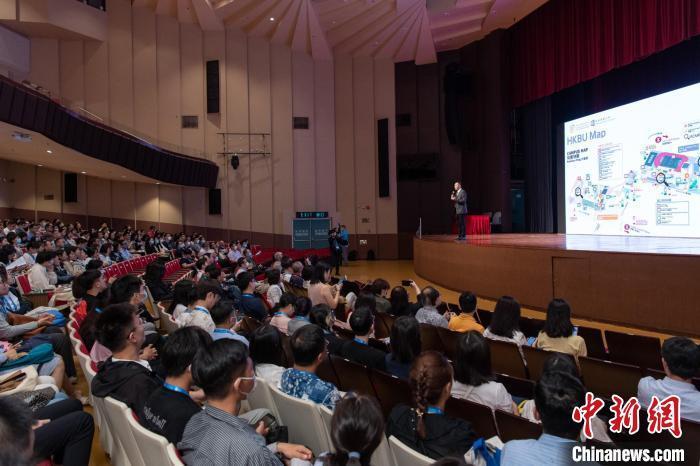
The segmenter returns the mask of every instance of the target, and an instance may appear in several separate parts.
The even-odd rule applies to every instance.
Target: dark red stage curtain
[[[700,0],[552,0],[509,29],[511,45],[511,85],[513,104],[516,107],[604,73],[665,49],[700,33]]]

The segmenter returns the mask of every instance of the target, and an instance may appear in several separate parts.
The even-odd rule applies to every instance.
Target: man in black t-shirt
[[[176,445],[181,440],[185,427],[192,416],[201,410],[200,406],[191,396],[199,397],[196,392],[190,393],[190,388],[192,384],[191,364],[195,355],[200,348],[208,346],[212,341],[210,335],[201,328],[194,326],[180,328],[168,338],[160,353],[161,362],[166,374],[165,384],[154,391],[146,401],[142,410],[139,414],[141,424],[151,431],[164,437],[170,442]]]
[[[354,340],[347,341],[343,344],[340,353],[343,357],[349,360],[366,366],[372,369],[386,371],[385,361],[386,353],[378,349],[369,346],[369,336],[373,333],[374,327],[374,318],[371,309],[364,305],[357,308],[352,314],[350,318],[350,324],[355,336]]]

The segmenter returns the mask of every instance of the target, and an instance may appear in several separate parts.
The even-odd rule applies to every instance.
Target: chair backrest
[[[104,404],[104,398],[92,396],[90,401],[100,433],[100,444],[108,455],[110,455],[112,464],[120,464],[119,459],[123,458],[125,452],[117,453],[122,447],[112,433],[113,430],[106,416],[106,410]]]
[[[524,335],[528,337],[537,337],[539,333],[544,327],[545,320],[526,317],[521,317],[519,322],[519,326]]]
[[[522,439],[537,439],[542,433],[542,425],[537,423],[532,422],[525,418],[500,410],[496,410],[495,413],[496,422],[498,427],[500,439],[505,443],[511,440]]]
[[[126,455],[131,466],[146,466],[134,437],[126,416],[131,416],[129,408],[124,403],[107,396],[104,400],[105,413],[110,425],[113,429],[111,433],[117,437]]]
[[[490,324],[493,314],[493,312],[482,309],[477,309],[476,315],[477,319],[481,324],[484,328],[487,328]]]
[[[387,336],[390,336],[393,325],[396,319],[396,317],[390,314],[382,312],[383,313],[377,313],[376,316],[377,319],[382,321],[385,327],[387,328],[388,334]]]
[[[150,465],[161,464],[162,458],[167,457],[167,448],[169,444],[168,440],[160,435],[156,434],[141,426],[133,414],[133,411],[129,409],[127,412],[127,419],[133,435],[145,464]]]
[[[184,466],[184,465],[177,450],[173,444],[169,444],[167,448],[167,457],[169,462],[169,466]]]
[[[535,382],[531,380],[512,376],[505,374],[496,374],[496,381],[504,385],[509,394],[513,396],[525,399],[534,399]]]
[[[472,425],[478,436],[487,439],[498,435],[498,431],[495,422],[492,410],[489,406],[483,405],[466,400],[450,397],[446,404],[445,413],[451,416],[463,419],[469,421]]]
[[[412,398],[411,389],[408,381],[380,371],[374,370],[370,370],[370,379],[374,388],[385,418],[387,418],[393,407],[400,403],[408,405],[412,405]]]
[[[390,338],[390,328],[388,327],[383,319],[377,317],[378,315],[384,313],[378,313],[375,315],[374,326],[374,338],[378,339]]]
[[[340,382],[336,373],[330,360],[330,356],[328,354],[318,367],[316,371],[316,375],[323,380],[332,384],[337,387],[340,387]]]
[[[422,351],[434,350],[440,352],[444,352],[444,348],[436,327],[432,325],[428,324],[420,323],[420,330],[422,347]]]
[[[288,368],[294,366],[294,359],[293,352],[291,346],[291,339],[288,335],[284,334],[280,334],[284,360],[283,366]]]
[[[643,368],[662,369],[660,339],[653,337],[630,334],[605,330],[605,336],[609,351],[609,359],[621,363],[635,365]]]
[[[21,274],[16,277],[16,281],[19,286],[19,289],[22,295],[28,294],[32,292],[30,281],[29,283],[29,278],[27,274]]]
[[[608,361],[600,360],[594,358],[582,357],[579,360],[582,377],[587,389],[592,392],[601,397],[610,398],[614,393],[626,399],[637,395],[638,384],[643,375],[641,367]]]
[[[487,340],[490,348],[492,368],[494,372],[505,374],[520,378],[527,378],[527,372],[521,355],[517,345],[515,343],[496,340]]]
[[[445,355],[451,360],[455,360],[457,353],[459,338],[461,334],[459,332],[453,331],[447,328],[437,327],[436,329],[441,341]]]
[[[600,329],[580,326],[579,325],[577,335],[582,337],[586,341],[587,356],[602,359],[608,359],[607,353],[603,339],[602,333]]]
[[[352,391],[372,396],[376,396],[373,386],[369,377],[369,371],[365,366],[331,354],[330,358],[334,369],[340,383],[339,389],[343,391]]]
[[[530,379],[535,381],[540,379],[546,361],[551,357],[554,352],[544,350],[524,345],[522,348],[524,357],[527,364],[527,367]],[[559,353],[559,354],[570,357],[573,361],[573,356],[565,353]]]
[[[258,379],[254,390],[248,394],[247,399],[249,405],[251,409],[261,409],[265,408],[270,410],[279,421],[280,419],[280,414],[271,393],[269,384],[261,378]]]
[[[241,322],[241,333],[251,334],[259,327],[261,326],[261,323],[255,319],[249,316],[244,316]]]
[[[433,464],[434,460],[431,458],[421,454],[412,449],[393,436],[389,436],[389,441],[390,447],[395,459],[397,465],[426,466]]]
[[[269,387],[283,423],[289,427],[289,442],[305,445],[313,451],[316,455],[331,450],[323,421],[318,408],[315,403],[290,396],[275,387]]]

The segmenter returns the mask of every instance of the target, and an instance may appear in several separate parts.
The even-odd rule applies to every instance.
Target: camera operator
[[[343,253],[341,241],[340,237],[338,235],[338,229],[334,228],[334,229],[329,230],[329,238],[328,236],[330,252],[334,262],[336,275],[340,275],[340,266],[342,265]]]

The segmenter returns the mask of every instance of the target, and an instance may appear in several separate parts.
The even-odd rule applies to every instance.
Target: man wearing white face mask
[[[191,364],[198,350],[211,344],[212,340],[208,333],[197,327],[180,328],[169,337],[161,350],[161,361],[166,377],[164,385],[153,392],[146,402],[142,411],[139,415],[142,425],[153,432],[163,436],[170,442],[176,445],[181,439],[186,425],[191,417],[201,411],[198,401],[203,397],[202,391],[191,392],[192,382]]]
[[[177,446],[182,453],[186,464],[190,465],[209,464],[226,464],[231,466],[264,465],[283,465],[276,455],[280,455],[286,460],[294,459],[309,461],[312,455],[310,450],[304,446],[278,442],[267,446],[264,437],[269,431],[262,421],[254,428],[239,416],[240,404],[255,387],[253,364],[243,343],[226,338],[215,342],[198,352],[192,364],[192,373],[195,384],[203,389],[207,399],[204,409],[190,418],[181,441]]]

